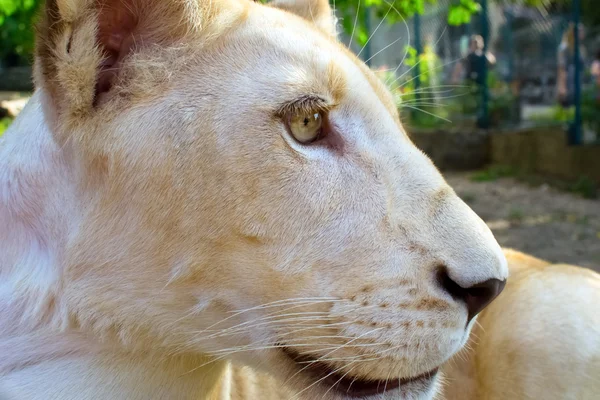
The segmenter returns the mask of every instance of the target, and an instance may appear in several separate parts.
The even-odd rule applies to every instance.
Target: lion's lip
[[[297,353],[289,348],[282,347],[283,352],[291,359],[300,365],[306,373],[310,374],[322,384],[347,397],[357,397],[372,396],[384,393],[417,382],[424,383],[433,379],[437,374],[438,368],[415,377],[383,380],[371,380],[354,377],[337,372],[326,364],[322,362],[317,361],[311,357]]]

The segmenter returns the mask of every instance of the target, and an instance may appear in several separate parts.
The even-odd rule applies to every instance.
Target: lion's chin
[[[391,398],[398,399],[430,399],[433,393],[438,374],[438,367],[432,370],[417,376],[382,380],[366,379],[346,373],[340,372],[324,363],[314,359],[310,356],[302,355],[283,346],[282,351],[295,365],[299,374],[309,377],[310,381],[303,390],[296,398],[303,398],[303,394],[308,397],[310,392],[321,392],[322,399],[365,399],[375,395],[379,399]]]

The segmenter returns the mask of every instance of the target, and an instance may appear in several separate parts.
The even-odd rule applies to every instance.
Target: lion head
[[[245,0],[48,0],[39,36],[35,75],[44,116],[64,172],[64,184],[44,205],[56,221],[49,233],[53,266],[35,296],[52,296],[52,317],[64,330],[72,326],[125,348],[161,354],[203,354],[214,360],[232,360],[271,372],[300,391],[299,397],[340,399],[384,394],[409,399],[426,399],[434,392],[438,367],[463,346],[475,315],[499,293],[507,276],[506,260],[488,228],[445,182],[430,160],[412,144],[402,125],[391,95],[368,68],[336,40],[335,22],[326,0],[282,0],[266,5]]]

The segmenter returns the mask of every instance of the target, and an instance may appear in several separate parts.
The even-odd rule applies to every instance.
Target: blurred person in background
[[[485,43],[482,35],[472,35],[469,40],[469,51],[462,63],[457,64],[456,68],[453,74],[453,81],[458,84],[460,80],[466,81],[470,89],[471,94],[475,101],[478,115],[477,120],[477,126],[484,128],[487,127],[487,121],[484,120],[483,99],[482,100],[483,87],[485,83],[485,76],[484,71],[487,62],[488,70],[496,65],[496,57],[490,52],[485,52]],[[465,113],[468,113],[468,105],[466,101],[463,104]]]
[[[558,102],[565,108],[571,107],[574,103],[575,83],[575,26],[571,23],[565,32],[558,50],[558,66],[557,89]],[[579,66],[581,71],[580,78],[580,85],[583,85],[583,73],[585,66],[585,50],[581,43],[585,37],[584,29],[581,25],[579,28],[580,49]]]
[[[477,86],[481,86],[484,82],[483,71],[486,60],[489,67],[493,67],[496,63],[496,57],[489,51],[484,54],[485,44],[482,35],[472,35],[469,40],[469,47],[467,55],[464,57],[463,62],[457,64],[453,74],[453,81],[456,83],[466,80],[468,82]]]
[[[478,35],[473,35],[470,40],[469,53],[466,60],[466,79],[479,87],[484,84],[484,70],[486,62],[489,69],[496,64],[496,57],[489,51],[484,54],[484,40],[482,36]]]

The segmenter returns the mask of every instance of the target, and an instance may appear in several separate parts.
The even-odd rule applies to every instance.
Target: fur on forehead
[[[331,8],[328,0],[275,0],[270,3],[271,6],[290,12],[297,15],[314,24],[321,31],[333,37],[337,37],[337,20]]]
[[[39,26],[36,51],[35,78],[36,86],[44,89],[47,97],[45,102],[46,114],[55,138],[59,144],[73,135],[72,130],[86,118],[97,114],[98,108],[113,100],[126,101],[136,95],[149,96],[162,92],[161,77],[173,76],[173,67],[186,63],[173,61],[173,57],[185,56],[185,49],[194,48],[196,52],[244,18],[253,2],[242,0],[218,0],[209,1],[187,0],[47,0]],[[315,24],[317,29],[332,37],[335,35],[335,21],[328,0],[276,0],[268,5],[295,14]],[[122,110],[122,106],[114,103],[102,112]],[[194,42],[194,46],[185,46],[190,42]]]

